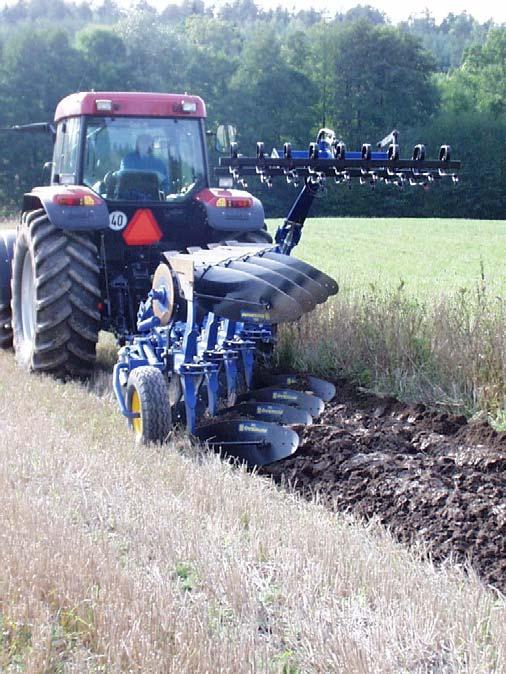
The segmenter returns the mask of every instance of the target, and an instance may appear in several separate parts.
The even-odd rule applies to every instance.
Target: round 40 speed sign
[[[120,231],[124,229],[126,225],[128,220],[127,216],[124,212],[120,211],[114,211],[109,214],[109,228],[115,231]]]

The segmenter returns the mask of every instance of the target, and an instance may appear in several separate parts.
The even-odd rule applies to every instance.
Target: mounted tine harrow
[[[230,158],[222,158],[216,171],[222,187],[244,182],[253,174],[269,185],[279,176],[302,188],[273,242],[265,227],[262,202],[243,190],[211,188],[204,139],[205,104],[196,96],[151,93],[85,92],[68,96],[58,104],[54,122],[12,127],[13,132],[50,132],[55,144],[50,185],[34,188],[24,196],[21,221],[17,230],[5,231],[0,242],[0,347],[8,348],[13,340],[18,362],[27,369],[63,377],[88,375],[94,364],[99,329],[113,331],[121,346],[112,379],[119,406],[140,442],[164,442],[174,423],[185,424],[189,432],[213,448],[257,466],[287,457],[297,449],[298,437],[292,426],[310,424],[336,392],[333,384],[309,375],[272,374],[267,367],[275,342],[278,323],[296,320],[339,290],[334,280],[308,263],[291,257],[314,197],[330,177],[339,183],[352,181],[417,185],[448,177],[455,181],[460,164],[451,160],[449,146],[442,146],[438,161],[428,161],[423,145],[417,145],[410,160],[400,159],[397,131],[384,138],[378,153],[365,143],[360,152],[349,152],[330,129],[322,129],[307,151],[294,151],[289,144],[267,155],[261,142],[254,157],[242,157],[232,142]],[[230,136],[233,127],[220,127],[223,136]]]
[[[399,133],[395,130],[378,143],[378,150],[373,152],[371,144],[364,143],[359,151],[348,151],[345,144],[337,139],[333,130],[324,128],[319,131],[316,142],[310,144],[308,150],[293,150],[290,143],[285,143],[282,150],[274,149],[266,155],[263,142],[258,142],[256,156],[243,156],[239,154],[237,143],[232,144],[229,158],[220,157],[220,165],[215,171],[223,185],[237,184],[247,189],[247,177],[258,176],[263,183],[272,188],[274,178],[283,177],[294,187],[303,186],[284,223],[275,236],[279,251],[287,255],[299,241],[303,225],[315,197],[331,178],[336,184],[349,184],[354,180],[374,188],[379,182],[403,188],[407,186],[427,186],[439,180],[449,179],[456,185],[461,163],[451,159],[451,149],[449,145],[441,145],[438,160],[427,160],[425,145],[417,144],[414,148],[410,159],[400,158]]]

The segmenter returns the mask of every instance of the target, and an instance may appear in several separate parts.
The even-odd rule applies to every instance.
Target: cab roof
[[[173,94],[138,92],[79,92],[67,96],[58,103],[54,118],[56,122],[66,118],[85,115],[90,116],[136,116],[159,117],[191,117],[202,118],[206,117],[205,103],[200,97],[183,94]]]

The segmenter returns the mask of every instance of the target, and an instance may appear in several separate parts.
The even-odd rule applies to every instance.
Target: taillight
[[[214,205],[219,208],[251,208],[253,203],[252,198],[236,197],[219,197],[214,200]]]
[[[253,198],[249,196],[239,195],[234,195],[231,191],[223,189],[222,190],[212,189],[204,189],[195,196],[196,200],[201,201],[217,208],[252,208],[253,204]]]
[[[53,195],[53,202],[58,205],[63,206],[85,206],[89,207],[99,205],[103,202],[100,198],[82,190],[70,190],[67,192]]]

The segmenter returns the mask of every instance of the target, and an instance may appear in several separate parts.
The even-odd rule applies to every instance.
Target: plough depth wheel
[[[159,369],[151,366],[142,366],[131,371],[128,378],[126,400],[128,412],[138,416],[129,419],[129,423],[135,434],[138,444],[146,444],[150,442],[161,443],[167,439],[171,426],[171,411],[169,403],[169,394],[165,378]]]

